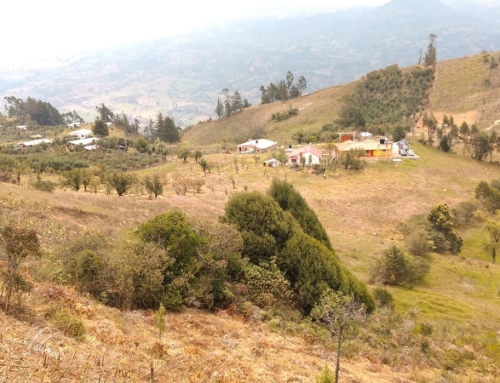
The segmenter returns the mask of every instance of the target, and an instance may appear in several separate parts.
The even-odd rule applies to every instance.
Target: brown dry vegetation
[[[162,356],[158,352],[153,315],[147,311],[122,312],[102,305],[70,288],[41,281],[46,263],[27,263],[23,270],[35,284],[34,290],[24,296],[23,309],[11,317],[0,311],[0,381],[13,382],[150,382],[152,371],[156,382],[313,382],[326,364],[332,365],[335,353],[318,337],[313,337],[301,324],[291,327],[278,317],[259,320],[252,313],[244,315],[242,309],[210,313],[189,309],[177,314],[167,314]],[[403,243],[399,225],[415,214],[427,214],[432,205],[445,202],[452,206],[461,201],[474,199],[474,189],[479,181],[499,178],[499,167],[414,143],[414,148],[421,160],[407,159],[400,163],[379,161],[358,172],[339,169],[324,179],[307,172],[297,172],[281,167],[271,169],[263,167],[250,156],[238,156],[239,172],[235,172],[232,155],[209,155],[206,160],[220,162],[220,175],[215,168],[205,177],[197,163],[177,161],[155,168],[166,182],[164,195],[152,200],[138,188],[126,197],[59,190],[43,193],[22,186],[0,183],[0,210],[13,199],[25,201],[43,201],[52,208],[46,219],[65,227],[58,244],[82,234],[85,229],[92,228],[103,232],[114,240],[124,240],[141,223],[165,211],[181,209],[189,216],[211,221],[217,220],[231,194],[245,189],[265,192],[274,177],[288,180],[304,197],[320,218],[342,262],[363,281],[367,281],[373,258],[393,243]],[[500,342],[496,320],[500,315],[498,292],[499,266],[491,264],[484,247],[485,236],[478,225],[461,233],[466,238],[461,256],[431,255],[432,269],[423,282],[410,289],[392,287],[397,312],[403,319],[398,328],[376,333],[367,328],[362,331],[342,363],[341,379],[348,382],[495,382],[499,377]],[[255,128],[264,128],[270,138],[286,143],[297,130],[314,131],[336,118],[339,105],[337,99],[351,90],[354,84],[316,92],[297,100],[251,108],[233,117],[199,125],[186,132],[186,142],[190,145],[219,146],[224,138],[244,135]],[[484,116],[493,116],[496,101],[476,92],[481,85],[475,83],[454,99],[444,86],[466,70],[475,78],[484,75],[484,63],[474,56],[464,60],[450,79],[446,69],[453,61],[438,64],[438,74],[431,98],[431,107],[437,113],[454,114],[457,123],[462,117],[469,122],[475,112],[483,127],[488,125]],[[51,320],[49,313],[65,309],[83,322],[87,331],[82,342],[71,338]],[[205,179],[201,194],[181,196],[175,194],[172,183],[174,173]],[[299,108],[299,115],[279,123],[270,122],[270,115],[290,106]],[[417,325],[431,323],[435,334],[430,338],[414,337]],[[473,360],[466,370],[460,370],[463,354]],[[426,341],[432,353],[426,355],[420,348]],[[436,359],[444,360],[449,353],[450,362],[440,367]],[[383,319],[374,316],[373,329]],[[499,92],[497,86],[487,92]],[[229,177],[235,177],[235,189]]]
[[[1,313],[3,325],[1,332],[0,375],[10,381],[133,381],[149,380],[152,362],[156,381],[195,382],[295,381],[312,382],[326,364],[332,364],[334,354],[332,350],[305,335],[291,336],[274,318],[268,324],[224,312],[213,314],[191,310],[166,316],[167,330],[164,336],[165,354],[161,357],[154,352],[156,334],[151,312],[123,312],[103,306],[64,287],[37,282],[35,290],[25,298],[26,312],[14,318]],[[344,264],[363,280],[367,281],[370,259],[392,243],[403,238],[396,227],[413,214],[426,214],[432,205],[439,202],[455,203],[472,198],[478,180],[496,178],[499,168],[455,155],[445,154],[423,146],[416,146],[421,161],[407,160],[399,164],[382,161],[373,163],[362,172],[339,170],[325,178],[281,168],[266,169],[250,160],[235,173],[230,155],[216,157],[222,162],[221,173],[204,175],[194,162],[169,164],[156,170],[168,169],[204,179],[215,187],[213,191],[204,186],[201,194],[177,196],[169,183],[164,194],[155,201],[140,193],[123,197],[111,195],[56,190],[49,194],[9,184],[0,184],[1,199],[44,200],[52,209],[50,219],[66,227],[64,240],[79,235],[87,228],[95,228],[114,238],[120,238],[139,224],[166,210],[181,209],[192,217],[217,221],[230,194],[244,189],[266,191],[273,177],[285,178],[295,186],[318,214]],[[500,307],[495,303],[496,287],[494,280],[500,276],[496,266],[485,269],[487,260],[465,248],[465,258],[435,256],[432,271],[424,284],[411,290],[392,288],[398,310],[403,316],[417,309],[421,319],[446,328],[453,320],[452,331],[477,331],[479,336],[495,326],[488,318],[500,316]],[[415,356],[391,356],[397,349],[388,354],[364,344],[358,353],[343,362],[341,376],[353,382],[389,382],[434,381],[442,372]],[[86,328],[85,339],[80,342],[66,336],[46,318],[51,308],[65,308],[82,320]],[[408,334],[392,334],[394,345],[410,333],[418,321],[410,317],[406,323]],[[490,374],[484,366],[480,374],[486,382]],[[236,190],[228,179],[232,174],[236,179]],[[483,323],[480,328],[470,329],[471,323]],[[25,269],[38,275],[34,268],[34,264]],[[423,364],[426,371],[418,371]]]

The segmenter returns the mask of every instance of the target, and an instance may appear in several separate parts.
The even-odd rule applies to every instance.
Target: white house
[[[267,139],[253,139],[237,146],[238,153],[255,153],[266,152],[275,149],[278,143]]]
[[[91,130],[87,129],[81,129],[69,133],[68,135],[79,139],[85,139],[90,137],[93,135]]]
[[[307,166],[311,166],[316,164],[320,164],[323,157],[323,154],[321,150],[317,148],[310,144],[307,146],[295,149],[287,153],[287,159],[288,157],[287,165],[291,166],[295,164],[301,165],[303,163]]]
[[[19,144],[20,147],[33,147],[42,144],[51,144],[52,142],[51,140],[47,139],[37,139],[35,140],[27,141]]]
[[[92,138],[87,138],[76,140],[68,141],[69,144],[73,147],[80,145],[86,146],[91,145],[98,141],[99,139],[100,138],[90,137]]]

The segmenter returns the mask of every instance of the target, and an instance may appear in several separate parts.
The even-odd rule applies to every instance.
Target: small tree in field
[[[460,253],[463,242],[463,238],[454,231],[453,215],[448,205],[446,204],[438,204],[433,206],[428,216],[428,219],[436,233],[433,234],[436,250],[438,252],[450,251],[452,254],[456,254]],[[444,240],[438,239],[442,236]],[[442,246],[439,244],[443,242]]]
[[[161,182],[160,178],[158,174],[154,174],[151,178],[148,174],[144,179],[144,181],[146,189],[150,195],[153,194],[156,199],[158,195],[162,195],[163,193],[163,186]]]
[[[164,306],[161,302],[160,305],[157,311],[155,312],[154,317],[155,323],[158,330],[158,348],[161,354],[163,350],[162,339],[162,335],[165,331],[166,330],[166,326],[165,315],[166,311]]]
[[[200,165],[206,177],[206,174],[209,169],[209,165],[207,161],[203,158],[200,161]]]
[[[487,249],[491,252],[492,263],[496,263],[496,258],[497,250],[500,244],[500,217],[497,215],[493,216],[486,213],[478,210],[474,215],[478,217],[483,220],[484,224],[484,229],[488,230],[489,236],[489,241],[487,245]]]
[[[426,260],[421,257],[415,257],[408,255],[397,246],[393,245],[384,251],[381,258],[377,259],[371,271],[371,276],[374,281],[389,285],[410,286],[414,283],[422,279],[429,271],[430,267]]]
[[[335,373],[335,382],[338,383],[340,366],[341,351],[342,343],[355,332],[357,325],[364,319],[365,313],[364,307],[353,299],[352,297],[341,293],[328,290],[322,297],[319,304],[312,310],[311,317],[326,327],[331,334],[336,338],[337,344],[337,351]]]
[[[122,172],[113,172],[108,178],[109,183],[117,192],[118,196],[123,196],[131,187],[136,181],[135,177],[133,175]]]
[[[2,295],[4,298],[4,306],[6,311],[9,312],[11,299],[14,292],[21,289],[24,281],[19,274],[19,266],[23,260],[30,256],[39,257],[41,254],[40,243],[36,232],[34,228],[17,223],[9,222],[0,229],[0,246],[2,247],[7,258],[7,268],[4,272],[4,281],[2,289]]]

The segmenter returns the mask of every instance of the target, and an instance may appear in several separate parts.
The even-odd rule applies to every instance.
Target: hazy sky
[[[172,2],[147,0],[136,1],[100,0],[73,1],[63,0],[10,0],[2,4],[2,16],[0,22],[0,34],[2,38],[0,45],[0,68],[22,66],[34,61],[38,67],[49,64],[54,56],[63,56],[129,42],[184,33],[195,28],[207,25],[220,24],[247,17],[262,16],[285,16],[302,12],[312,12],[320,10],[331,10],[355,6],[374,7],[390,0],[252,0],[248,1],[220,0],[177,0]]]

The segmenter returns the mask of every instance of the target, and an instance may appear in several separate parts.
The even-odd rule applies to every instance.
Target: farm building
[[[257,153],[266,152],[277,148],[277,142],[272,141],[267,139],[254,139],[246,142],[237,146],[237,153]]]
[[[389,157],[389,159],[392,155],[392,143],[383,139],[377,141],[373,140],[355,141],[348,140],[340,143],[336,144],[340,156],[352,150],[364,150],[366,153],[366,157],[380,157],[378,158]]]
[[[52,142],[51,140],[47,139],[36,139],[34,140],[28,141],[18,144],[19,147],[32,147],[37,146],[43,144],[51,144]]]
[[[93,135],[91,130],[87,129],[81,129],[69,133],[68,135],[79,139],[85,139],[90,137]]]

